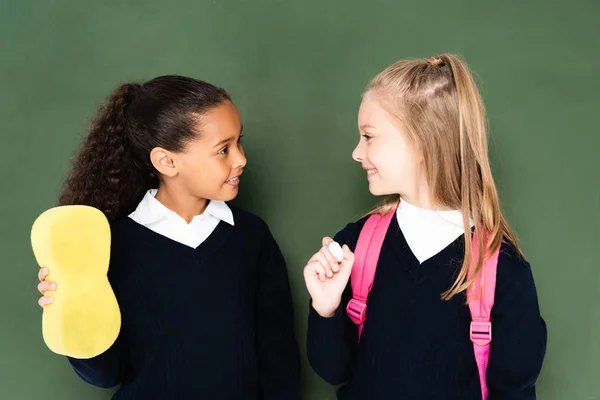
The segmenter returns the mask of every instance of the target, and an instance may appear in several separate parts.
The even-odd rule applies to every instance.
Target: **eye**
[[[225,146],[223,149],[218,152],[218,154],[223,155],[227,155],[229,150],[229,146]]]
[[[242,134],[241,134],[238,139],[238,143],[241,143],[242,142],[242,138],[245,136]]]
[[[368,134],[364,134],[360,135],[368,142],[371,138],[372,140],[372,136]]]

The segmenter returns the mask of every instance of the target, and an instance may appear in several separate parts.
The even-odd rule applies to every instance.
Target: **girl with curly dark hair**
[[[86,205],[102,210],[111,224],[111,257],[108,277],[119,304],[122,320],[120,335],[107,351],[90,359],[68,358],[77,374],[87,382],[100,387],[121,386],[114,399],[300,399],[300,365],[297,345],[293,331],[292,302],[284,258],[268,227],[260,218],[226,203],[236,197],[246,160],[241,143],[242,126],[238,111],[226,91],[203,81],[181,76],[162,76],[143,83],[126,83],[116,89],[94,119],[91,130],[74,162],[59,199],[59,205]],[[43,267],[40,271],[40,292],[59,296],[61,283],[47,281],[48,269]],[[42,307],[54,301],[49,294],[38,301]]]

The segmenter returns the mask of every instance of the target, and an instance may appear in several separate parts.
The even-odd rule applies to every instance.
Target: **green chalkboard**
[[[94,388],[77,378],[65,359],[50,352],[41,339],[41,311],[36,303],[36,264],[28,241],[32,222],[43,210],[52,207],[71,158],[90,117],[111,89],[121,81],[174,73],[194,76],[228,88],[240,110],[245,127],[248,169],[236,203],[260,215],[269,223],[287,258],[296,309],[297,335],[304,349],[308,297],[302,279],[303,264],[318,247],[322,236],[334,233],[374,203],[361,171],[349,156],[358,138],[356,116],[361,92],[370,78],[397,59],[451,51],[464,57],[475,72],[489,112],[492,165],[506,215],[516,231],[534,271],[542,310],[550,331],[548,353],[538,388],[540,400],[600,400],[600,173],[598,116],[600,109],[600,1],[573,0],[569,2],[445,0],[294,1],[264,0],[145,1],[5,0],[0,3],[0,129],[1,145],[0,248],[2,252],[0,302],[0,398],[17,400],[46,399],[109,399],[112,391]],[[334,389],[318,379],[304,357],[305,400],[334,399]]]

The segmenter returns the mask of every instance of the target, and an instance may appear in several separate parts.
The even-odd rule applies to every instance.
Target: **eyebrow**
[[[227,138],[220,141],[212,148],[215,148],[221,146],[234,140],[236,138],[232,136],[232,137]],[[242,124],[240,131],[240,136],[243,131],[243,126]]]
[[[375,127],[369,124],[365,124],[358,127],[362,130],[366,129],[364,128],[375,129]]]

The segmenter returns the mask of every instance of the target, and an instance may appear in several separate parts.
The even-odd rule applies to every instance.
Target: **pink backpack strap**
[[[482,400],[487,400],[488,396],[488,390],[486,380],[486,374],[490,353],[490,345],[492,338],[492,327],[490,315],[494,302],[497,268],[499,253],[499,248],[489,257],[485,259],[481,272],[478,276],[473,285],[467,292],[469,306],[472,320],[470,330],[470,338],[473,343],[475,357],[478,368],[482,395]],[[470,277],[478,259],[477,238],[473,236],[472,244],[473,258],[469,271]],[[477,299],[474,294],[482,293]]]
[[[360,341],[363,325],[366,318],[367,300],[368,295],[373,283],[375,273],[384,239],[391,221],[395,213],[394,209],[382,217],[378,214],[371,215],[367,220],[360,233],[355,250],[355,260],[351,274],[351,285],[353,293],[353,297],[347,305],[346,310],[349,317],[354,323],[358,325],[358,336]]]

